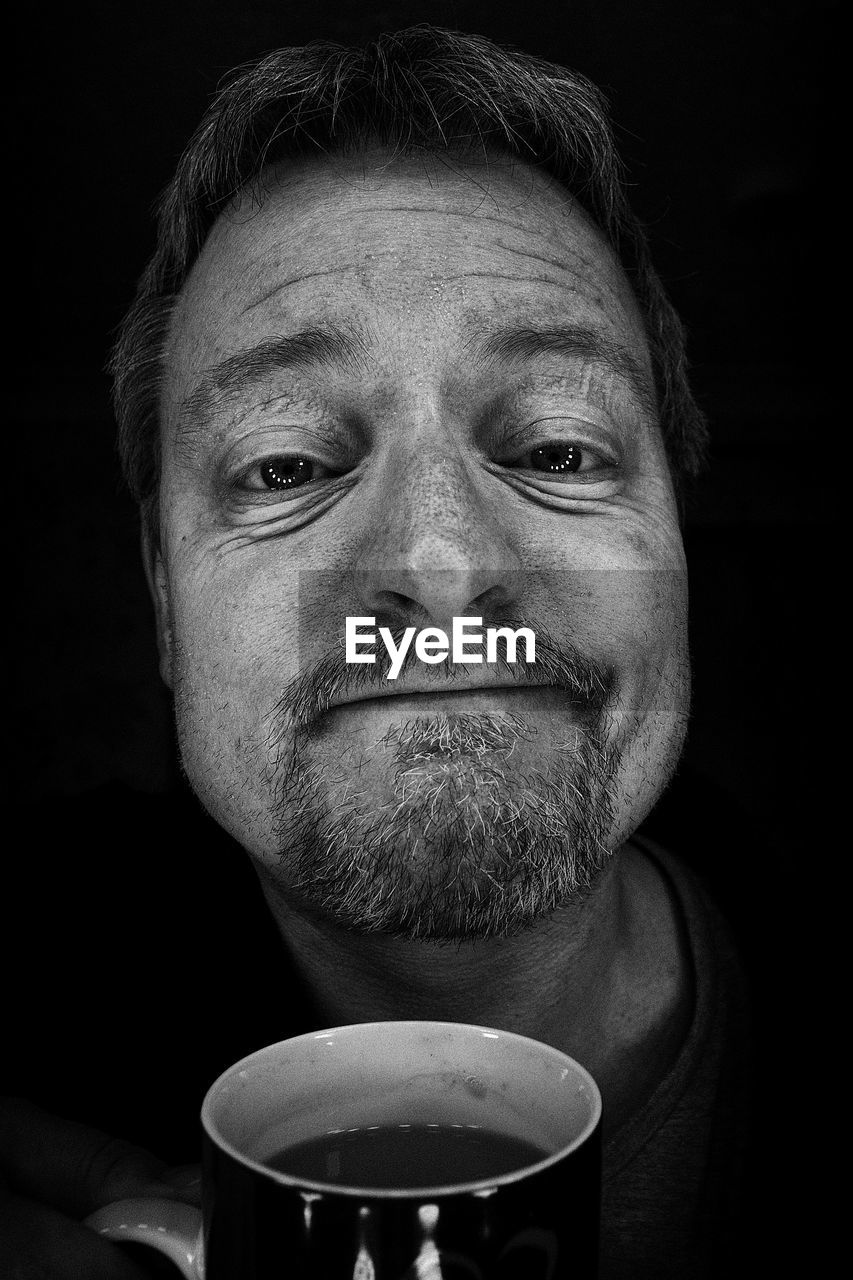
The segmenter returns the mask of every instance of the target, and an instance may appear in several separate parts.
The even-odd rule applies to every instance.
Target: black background
[[[24,14],[13,134],[21,143],[11,206],[23,217],[10,264],[25,273],[9,309],[23,349],[11,370],[12,491],[21,499],[8,549],[22,584],[12,592],[10,687],[15,795],[25,806],[24,840],[61,841],[64,799],[110,781],[159,794],[176,778],[169,700],[157,674],[153,626],[138,553],[136,513],[119,480],[105,367],[109,345],[153,242],[152,205],[223,72],[272,47],[322,38],[354,41],[420,20],[476,31],[588,73],[610,97],[637,209],[649,225],[655,260],[689,329],[695,388],[712,424],[712,467],[690,500],[687,526],[695,684],[693,721],[675,802],[705,838],[699,864],[717,858],[717,877],[735,910],[745,884],[738,928],[761,959],[760,1004],[766,1024],[782,1017],[814,933],[803,885],[822,850],[815,825],[825,797],[812,784],[823,768],[818,724],[836,666],[837,594],[826,590],[840,433],[826,378],[826,300],[834,291],[835,251],[822,223],[827,193],[818,139],[826,136],[832,6],[820,3],[692,0],[529,0],[512,6],[477,0],[377,5],[311,2],[253,3],[149,0],[146,4],[85,3],[58,14]],[[791,1034],[809,1016],[799,1001]]]

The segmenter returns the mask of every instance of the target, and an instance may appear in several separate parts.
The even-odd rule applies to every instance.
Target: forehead
[[[166,349],[166,405],[209,366],[273,333],[285,334],[324,324],[343,324],[381,354],[383,363],[441,367],[456,360],[470,337],[507,323],[541,326],[569,323],[590,327],[649,367],[643,323],[629,283],[610,248],[579,202],[546,174],[522,162],[498,156],[442,156],[392,157],[380,148],[366,148],[355,155],[305,158],[266,172],[260,193],[244,192],[217,220],[177,302]]]

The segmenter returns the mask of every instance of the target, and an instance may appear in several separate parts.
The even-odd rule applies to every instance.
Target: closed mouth
[[[372,690],[354,694],[349,698],[336,701],[330,704],[327,711],[359,703],[376,702],[389,698],[405,699],[430,703],[452,697],[503,694],[511,693],[520,694],[543,693],[554,692],[557,686],[550,684],[513,683],[509,684],[469,685],[462,686],[432,685],[427,689],[408,686],[398,689],[389,688],[378,692]]]

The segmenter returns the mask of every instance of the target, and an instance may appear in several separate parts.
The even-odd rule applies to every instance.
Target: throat
[[[359,934],[297,908],[261,868],[261,884],[283,940],[325,1026],[359,1022],[416,1018],[476,1023],[512,1031],[552,1043],[565,1022],[577,1027],[600,1019],[601,992],[611,988],[610,976],[618,951],[618,922],[612,869],[608,867],[593,893],[580,902],[561,909],[512,937],[447,942],[399,938],[378,933]]]
[[[516,936],[455,944],[401,939],[378,934],[357,935],[294,909],[272,879],[261,871],[261,884],[283,940],[312,1000],[317,1029],[360,1022],[410,1019],[465,1022],[514,1032],[551,1044],[579,1061],[595,1077],[604,1098],[604,1136],[621,1126],[648,1098],[672,1066],[689,1030],[693,1009],[693,977],[686,934],[678,906],[661,872],[640,850],[628,844],[620,850],[590,896]]]

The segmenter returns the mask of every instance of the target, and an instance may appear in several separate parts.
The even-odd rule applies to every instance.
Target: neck
[[[282,937],[307,988],[322,1026],[410,1018],[474,1023],[516,1032],[553,1045],[585,1064],[600,1085],[612,1122],[621,1117],[637,1089],[636,1065],[626,1079],[626,1061],[640,1044],[647,1071],[659,1076],[662,1055],[669,1060],[682,1039],[688,1014],[685,975],[668,898],[662,903],[658,873],[649,878],[649,864],[627,849],[620,851],[591,893],[518,936],[448,944],[350,932],[296,910],[267,873],[260,871],[264,894]],[[680,1008],[682,1017],[673,1034],[673,1014]],[[661,1046],[660,1023],[667,1027]]]
[[[611,874],[585,904],[565,909],[521,935],[511,938],[445,943],[354,933],[295,911],[268,879],[262,879],[265,896],[281,933],[322,1015],[333,1020],[358,1021],[406,1018],[486,1022],[490,1017],[505,1029],[531,1035],[540,1034],[555,1017],[557,1006],[577,1024],[588,1019],[592,988],[611,967],[620,934],[619,878]]]

